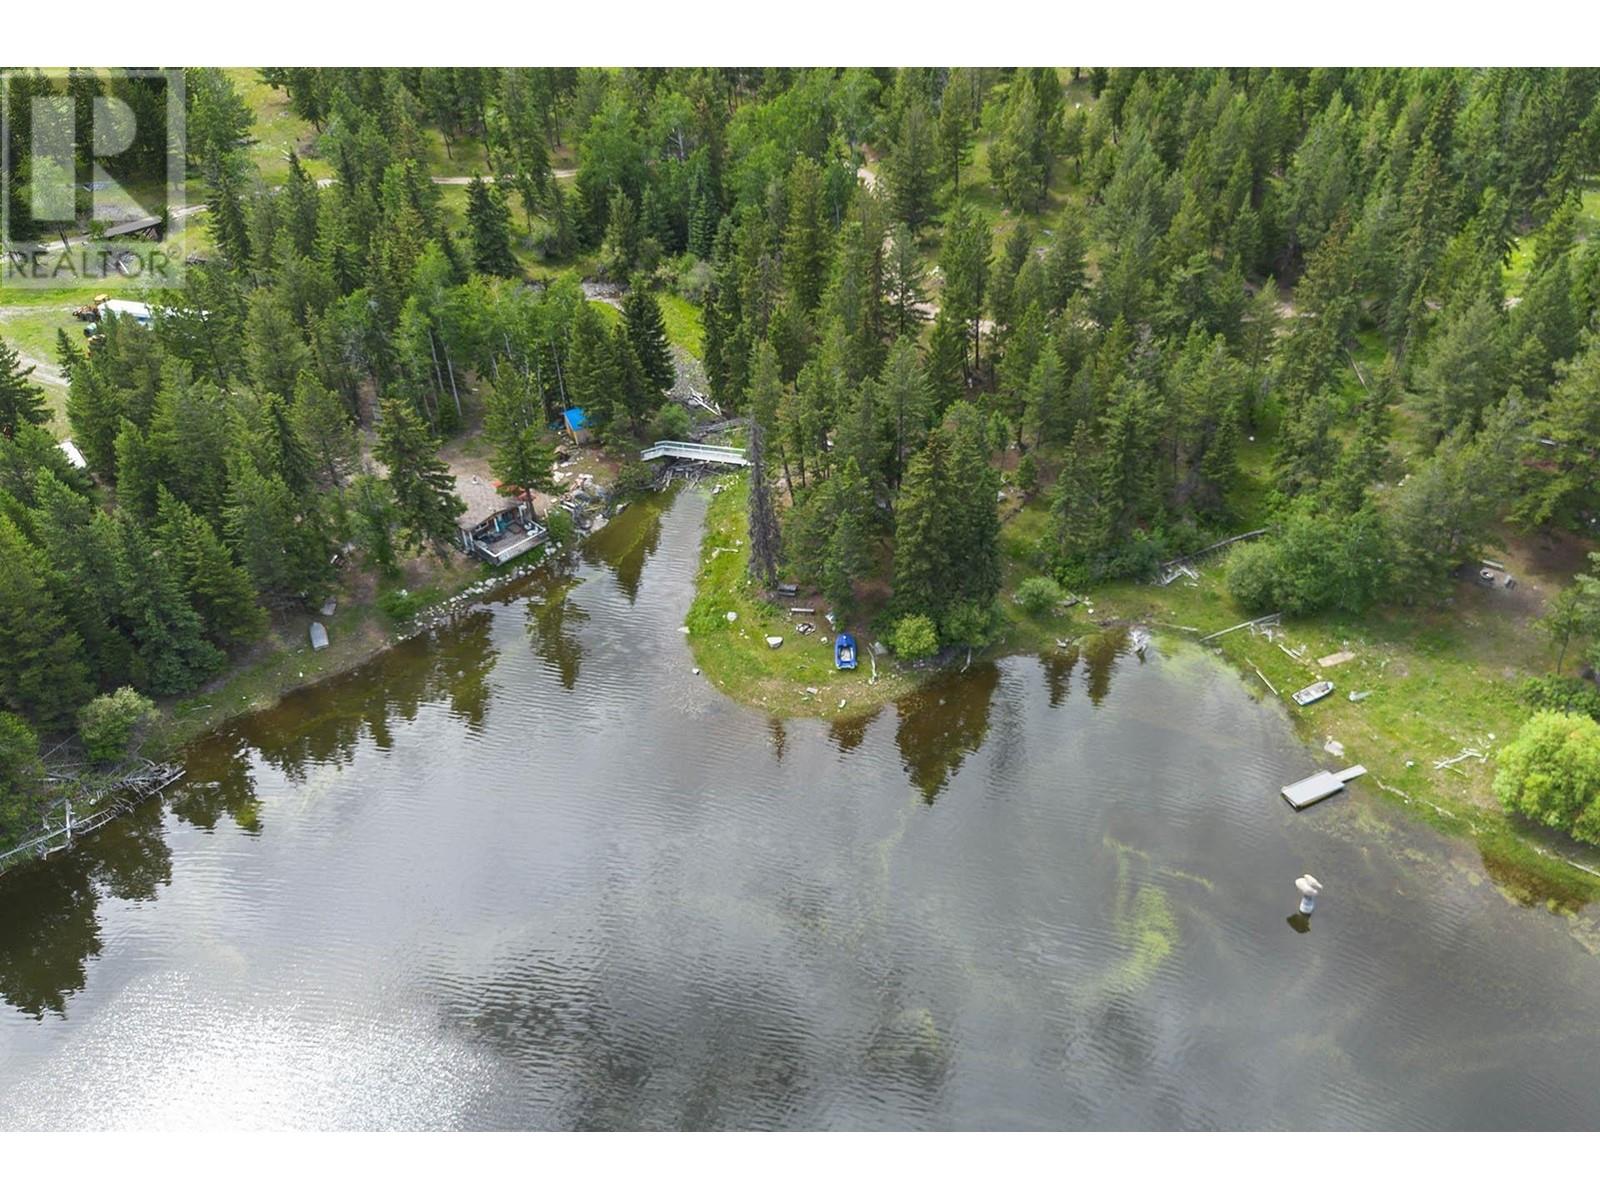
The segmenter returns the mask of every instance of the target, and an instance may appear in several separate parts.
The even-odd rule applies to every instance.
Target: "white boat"
[[[1331,681],[1321,680],[1292,694],[1292,698],[1299,706],[1306,706],[1324,698],[1334,691],[1334,685]]]

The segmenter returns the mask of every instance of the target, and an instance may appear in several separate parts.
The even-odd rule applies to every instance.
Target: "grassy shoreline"
[[[1506,814],[1492,797],[1493,750],[1507,741],[1532,711],[1516,692],[1517,671],[1506,664],[1517,655],[1541,655],[1517,614],[1493,608],[1503,597],[1465,582],[1447,614],[1405,610],[1360,618],[1329,616],[1287,620],[1273,642],[1244,630],[1206,644],[1265,700],[1285,705],[1297,736],[1323,761],[1332,765],[1364,764],[1371,774],[1360,785],[1440,831],[1474,841],[1495,884],[1511,901],[1570,912],[1600,898],[1600,864],[1578,861],[1585,848]],[[877,661],[878,683],[871,683],[870,658],[853,674],[835,671],[824,619],[795,617],[765,598],[748,577],[743,476],[724,481],[708,506],[688,635],[696,663],[720,691],[776,718],[861,716],[899,700],[935,678],[936,672],[907,670],[887,658]],[[1019,582],[1033,572],[1018,561],[1037,512],[1025,508],[1007,524],[1008,571],[1000,602],[1007,628],[981,659],[1057,652],[1057,640],[1083,636],[1111,624],[1147,623],[1158,639],[1197,639],[1258,615],[1239,612],[1226,592],[1221,562],[1207,565],[1198,584],[1154,585],[1122,582],[1095,588],[1089,602],[1042,619],[1028,616],[1010,598]],[[1319,678],[1335,681],[1337,693],[1309,709],[1295,707],[1287,694]],[[1434,768],[1470,745],[1488,756]],[[1355,658],[1321,669],[1316,659],[1349,650]],[[802,639],[792,628],[799,619],[813,619],[819,631]],[[763,640],[769,634],[784,636],[784,646],[770,651]],[[1351,690],[1372,693],[1362,703],[1348,700]],[[1343,745],[1342,759],[1329,751],[1329,740]],[[853,628],[863,648],[870,639]]]
[[[918,689],[928,678],[927,673],[906,670],[887,657],[875,659],[869,649],[872,639],[862,624],[846,626],[856,637],[862,660],[856,671],[837,671],[833,658],[834,631],[824,616],[825,602],[801,596],[792,604],[818,608],[815,615],[795,615],[766,598],[749,577],[746,523],[747,478],[743,474],[721,478],[707,507],[694,600],[687,618],[688,641],[697,665],[724,694],[777,717],[829,717],[869,713]],[[809,620],[817,629],[807,636],[796,633],[795,624]],[[783,646],[769,650],[765,637],[782,636]]]

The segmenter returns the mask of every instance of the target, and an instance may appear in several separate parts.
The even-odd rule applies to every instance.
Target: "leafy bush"
[[[900,658],[910,660],[926,658],[936,654],[939,648],[938,629],[929,617],[919,614],[911,614],[900,619],[895,625],[890,636],[891,647]]]
[[[1275,605],[1279,562],[1278,548],[1272,540],[1262,540],[1241,545],[1233,549],[1228,559],[1226,578],[1228,591],[1239,606],[1247,612],[1267,612]]]
[[[635,461],[627,463],[619,470],[615,485],[616,496],[621,499],[631,499],[647,493],[654,489],[655,471],[649,464]]]
[[[658,410],[653,425],[654,436],[658,440],[683,441],[687,436],[692,426],[692,420],[687,410],[681,405],[674,403],[666,403]]]
[[[713,271],[710,264],[686,252],[676,262],[673,290],[683,298],[697,305],[704,303],[706,295],[713,281]]]
[[[1329,513],[1303,501],[1291,509],[1275,537],[1237,548],[1230,558],[1227,579],[1230,593],[1241,606],[1252,611],[1279,610],[1289,615],[1304,615],[1332,608],[1355,614],[1364,611],[1383,593],[1392,575],[1389,533],[1379,513],[1367,507],[1353,514]]]
[[[421,611],[440,597],[439,589],[430,587],[413,591],[404,588],[392,589],[380,593],[376,601],[378,608],[395,624],[403,624],[415,618]]]
[[[1515,739],[1500,750],[1494,788],[1497,798],[1508,811],[1525,815],[1549,827],[1564,830],[1579,840],[1600,845],[1600,724],[1586,715],[1543,711],[1528,720]]]
[[[1018,587],[1015,594],[1016,603],[1026,612],[1036,617],[1044,616],[1054,610],[1064,599],[1063,590],[1056,581],[1046,576],[1033,576],[1023,581]]]
[[[1571,676],[1545,675],[1524,680],[1519,689],[1520,697],[1536,709],[1581,713],[1600,722],[1600,689],[1587,680]]]
[[[117,762],[137,749],[156,713],[155,704],[130,687],[124,686],[114,692],[96,697],[79,711],[77,722],[79,735],[92,761],[98,763]]]
[[[993,608],[973,601],[965,601],[953,605],[945,614],[941,624],[944,645],[979,647],[990,642],[995,623]]]
[[[566,509],[557,505],[552,507],[545,517],[545,525],[551,541],[555,546],[565,546],[571,541],[574,531],[572,516]]]

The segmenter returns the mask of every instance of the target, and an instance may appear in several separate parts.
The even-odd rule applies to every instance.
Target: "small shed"
[[[311,622],[309,632],[311,644],[314,650],[326,649],[329,644],[329,638],[325,627],[319,622]]]
[[[566,431],[576,444],[585,444],[589,441],[591,436],[584,410],[578,407],[571,407],[564,410],[563,415],[563,421]]]

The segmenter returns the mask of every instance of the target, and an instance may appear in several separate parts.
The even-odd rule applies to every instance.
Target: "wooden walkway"
[[[642,451],[640,455],[641,461],[650,461],[663,458],[684,459],[695,461],[742,466],[748,465],[744,450],[736,447],[715,446],[698,443],[671,441],[662,441]]]

